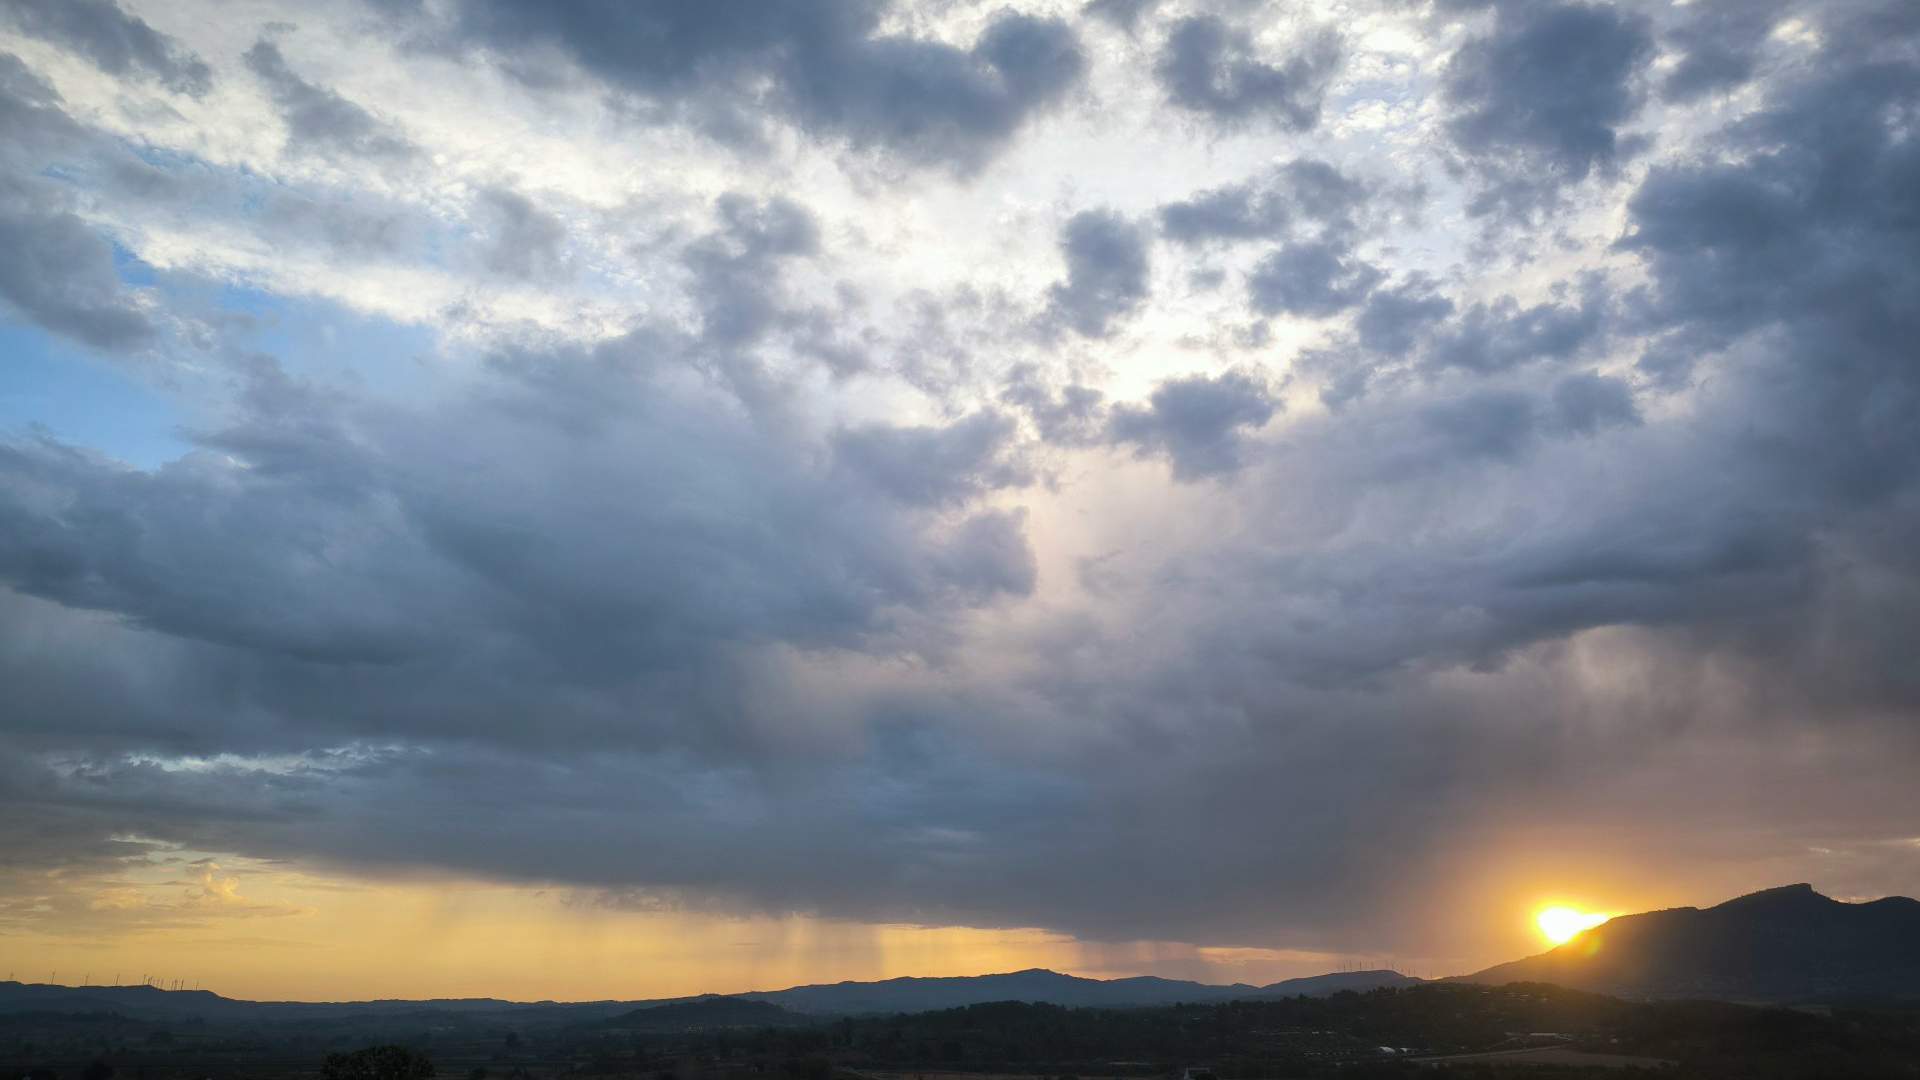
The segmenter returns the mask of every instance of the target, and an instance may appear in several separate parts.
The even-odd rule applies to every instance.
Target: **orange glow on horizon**
[[[971,975],[1044,967],[1101,979],[1172,970],[1212,982],[1265,982],[1331,971],[1352,961],[1346,955],[1276,948],[1217,948],[1170,941],[1097,942],[1049,930],[860,922],[810,915],[701,910],[669,902],[624,904],[587,890],[454,879],[373,879],[314,872],[284,864],[157,847],[150,859],[122,864],[111,874],[42,876],[15,886],[45,896],[45,903],[8,923],[8,962],[20,978],[71,985],[135,984],[145,979],[257,1000],[362,1000],[374,998],[497,997],[519,1000],[630,1000],[914,975]]]

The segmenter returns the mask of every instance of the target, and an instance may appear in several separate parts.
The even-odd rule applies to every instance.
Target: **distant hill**
[[[1385,988],[1402,988],[1421,984],[1424,980],[1387,969],[1360,970],[1286,980],[1261,987],[1254,997],[1264,998],[1305,996],[1310,997],[1321,997],[1345,991],[1362,992]]]
[[[444,1013],[520,1012],[550,1008],[610,1012],[633,1008],[633,1003],[590,1002],[559,1005],[549,1002],[523,1004],[499,999],[483,998],[406,1000],[394,999],[342,1002],[255,1001],[228,998],[206,990],[167,990],[147,985],[78,987],[0,981],[0,1014],[27,1012],[108,1013],[149,1020],[178,1020],[201,1019],[215,1022],[291,1018],[314,1019]]]
[[[1795,884],[1751,894],[1705,909],[1677,908],[1615,918],[1544,954],[1504,964],[1461,978],[1478,983],[1541,982],[1638,999],[1704,998],[1761,1002],[1813,1002],[1858,999],[1920,999],[1920,901],[1897,896],[1859,904],[1843,903],[1815,892],[1809,884]]]
[[[1220,986],[1152,977],[1100,980],[1064,974],[1044,969],[1031,969],[1008,973],[958,977],[907,977],[871,982],[850,982],[801,986],[777,991],[743,994],[743,998],[777,1004],[793,1011],[812,1014],[856,1014],[918,1012],[1003,1001],[1017,1001],[1074,1006],[1128,1006],[1222,1000],[1227,997],[1259,994],[1259,988],[1249,985]]]
[[[796,1012],[812,1014],[861,1014],[926,1011],[1003,1001],[1017,1001],[1079,1007],[1127,1007],[1300,996],[1322,996],[1345,990],[1358,991],[1412,985],[1421,981],[1392,971],[1380,970],[1329,974],[1259,986],[1242,983],[1219,985],[1147,976],[1107,980],[1089,979],[1040,968],[1009,973],[947,978],[901,978],[872,982],[850,982],[796,987],[779,991],[750,993],[738,996],[777,1004]]]
[[[814,1018],[803,1016],[766,1001],[715,995],[696,999],[634,1009],[604,1021],[603,1026],[633,1031],[661,1033],[741,1028],[795,1027],[817,1022]]]

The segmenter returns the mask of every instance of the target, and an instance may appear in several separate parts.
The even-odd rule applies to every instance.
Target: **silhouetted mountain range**
[[[69,987],[61,985],[0,982],[0,1014],[39,1011],[69,1013],[114,1013],[130,1017],[164,1020],[200,1018],[212,1021],[260,1019],[277,1017],[322,1018],[418,1012],[475,1012],[561,1006],[551,1002],[528,1004],[485,998],[405,1000],[391,999],[350,1002],[261,1002],[229,998],[205,990],[168,990],[146,985]],[[604,1003],[630,1009],[632,1004]]]
[[[1676,908],[1615,918],[1544,954],[1504,964],[1461,978],[1481,983],[1544,982],[1631,998],[1696,998],[1764,1002],[1788,1002],[1920,998],[1920,901],[1898,896],[1857,904],[1839,902],[1815,892],[1809,884],[1796,884],[1753,893],[1706,909]]]
[[[156,1017],[197,1014],[219,1016],[230,1000],[205,991],[166,991],[147,986],[96,986],[70,987],[59,985],[8,981],[0,984],[0,1011],[11,1013],[34,1011],[55,1011],[68,1013],[105,1012]]]
[[[1001,1001],[1019,1001],[1083,1007],[1119,1007],[1328,994],[1348,989],[1360,990],[1411,985],[1421,980],[1386,970],[1339,973],[1289,980],[1263,986],[1244,984],[1216,985],[1148,976],[1107,980],[1085,978],[1042,969],[1030,969],[1011,973],[949,978],[899,978],[874,982],[850,982],[796,987],[779,991],[743,994],[738,996],[773,1003],[796,1012],[815,1014],[853,1014],[924,1011]]]
[[[489,998],[394,1000],[327,1003],[245,1001],[203,991],[170,991],[148,986],[84,987],[0,982],[0,1012],[53,1011],[66,1013],[107,1012],[140,1018],[230,1020],[352,1017],[406,1013],[543,1012],[563,1011],[582,1021],[607,1020],[626,1026],[689,1028],[780,1025],[782,1018],[925,1011],[992,1002],[1017,1001],[1086,1007],[1124,1007],[1298,996],[1411,985],[1421,980],[1386,970],[1336,973],[1256,986],[1245,984],[1218,985],[1150,977],[1105,980],[1082,978],[1038,968],[1011,973],[941,978],[909,978],[801,986],[775,991],[634,1001],[521,1003]]]

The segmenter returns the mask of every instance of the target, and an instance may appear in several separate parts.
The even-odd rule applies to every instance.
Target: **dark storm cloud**
[[[14,56],[0,52],[0,132],[7,144],[0,154],[0,242],[9,254],[0,264],[0,298],[25,317],[50,330],[102,349],[123,349],[145,342],[154,333],[150,319],[124,290],[109,242],[74,214],[71,195],[38,175],[40,155],[85,145],[86,134],[61,111],[59,95]]]
[[[941,645],[936,628],[967,608],[1032,591],[1037,573],[1020,511],[969,509],[964,493],[1010,483],[1007,422],[989,413],[942,429],[861,428],[831,443],[794,442],[748,421],[723,388],[680,361],[668,333],[614,341],[587,354],[505,357],[469,397],[414,411],[321,390],[254,361],[241,417],[198,437],[208,451],[144,473],[48,442],[12,443],[0,457],[0,622],[39,632],[0,634],[10,749],[91,746],[104,755],[56,775],[11,754],[0,802],[61,805],[31,816],[49,831],[36,848],[76,854],[98,835],[130,832],[245,851],[279,848],[283,829],[300,830],[304,854],[362,865],[419,866],[423,858],[513,878],[549,874],[610,886],[638,881],[778,904],[763,882],[809,883],[791,905],[859,906],[833,879],[851,867],[892,903],[913,893],[890,879],[921,849],[900,805],[848,805],[829,790],[900,791],[884,763],[843,763],[790,675],[783,649],[899,658]],[[949,826],[1023,813],[1047,800],[952,766],[945,781],[919,756],[914,798]],[[622,843],[643,856],[594,871],[560,835],[600,829],[608,811],[649,820]],[[291,752],[304,760],[264,771],[167,772],[139,754]],[[421,814],[413,799],[481,789],[517,790],[514,813]],[[105,634],[109,651],[63,651],[50,669],[43,643]],[[392,812],[418,824],[369,844],[368,822]],[[235,712],[189,717],[209,702],[250,703]],[[938,512],[923,511],[925,484],[943,485]],[[783,750],[759,740],[783,724],[793,737]],[[713,875],[716,857],[753,873]],[[527,747],[553,766],[527,771]],[[819,799],[792,789],[803,775]]]
[[[1356,218],[1374,192],[1372,186],[1345,174],[1330,163],[1311,159],[1298,159],[1281,168],[1291,198],[1303,216],[1319,223],[1328,234],[1351,232]]]
[[[937,551],[935,568],[943,585],[966,603],[985,604],[999,598],[1031,595],[1038,580],[1037,561],[1027,539],[1025,510],[982,510],[961,521],[948,540]],[[1027,479],[1020,477],[1006,482],[1025,484]],[[996,477],[990,482],[997,486],[1001,483]]]
[[[1525,306],[1512,296],[1473,303],[1462,310],[1428,277],[1417,272],[1392,286],[1372,289],[1354,322],[1352,334],[1336,335],[1328,345],[1310,350],[1303,358],[1303,369],[1323,379],[1321,398],[1336,408],[1357,399],[1381,382],[1430,382],[1444,380],[1451,372],[1491,379],[1532,367],[1553,368],[1604,350],[1617,304],[1603,277],[1587,273],[1575,284],[1558,283],[1548,291],[1554,299]],[[1325,282],[1336,288],[1341,278],[1323,272],[1298,275],[1308,283]]]
[[[82,130],[60,108],[61,100],[56,90],[11,53],[0,53],[0,125],[7,138],[0,150],[10,168],[18,168],[24,163],[16,159],[28,153],[45,150],[78,141]]]
[[[1262,259],[1248,275],[1247,285],[1252,308],[1264,315],[1287,314],[1318,318],[1329,317],[1362,302],[1384,277],[1383,272],[1339,246],[1323,242],[1295,242],[1284,245]]]
[[[1556,422],[1565,430],[1580,434],[1590,434],[1605,427],[1638,424],[1641,420],[1630,384],[1621,378],[1588,372],[1566,376],[1555,385],[1552,394]]]
[[[1642,255],[1654,279],[1643,316],[1667,335],[1665,346],[1710,355],[1769,331],[1777,337],[1766,379],[1756,381],[1754,405],[1766,419],[1784,481],[1829,483],[1841,498],[1882,499],[1911,484],[1917,443],[1911,426],[1886,423],[1891,403],[1914,401],[1920,390],[1908,357],[1919,326],[1911,299],[1920,289],[1920,265],[1911,257],[1920,226],[1920,149],[1885,119],[1920,109],[1919,18],[1895,16],[1911,9],[1838,6],[1826,14],[1822,52],[1810,72],[1773,91],[1766,106],[1731,129],[1726,157],[1657,168],[1630,200],[1631,229],[1619,246]]]
[[[1597,279],[1588,281],[1579,305],[1549,302],[1523,307],[1512,297],[1504,297],[1492,303],[1476,303],[1438,335],[1427,357],[1430,364],[1488,374],[1535,362],[1569,360],[1594,345],[1604,328],[1604,318],[1609,297],[1604,286]]]
[[[794,201],[779,196],[760,202],[737,194],[720,196],[715,205],[719,228],[689,245],[681,257],[696,281],[691,294],[701,314],[703,337],[722,348],[754,343],[788,314],[778,291],[777,269],[783,262],[817,253],[819,246],[818,223],[810,211]]]
[[[1629,229],[1619,247],[1642,258],[1651,282],[1612,320],[1607,290],[1588,287],[1578,303],[1476,307],[1438,336],[1436,386],[1452,388],[1461,371],[1498,384],[1464,392],[1408,381],[1341,414],[1356,439],[1398,445],[1396,410],[1417,406],[1422,426],[1457,452],[1450,469],[1481,459],[1507,469],[1545,469],[1541,458],[1572,466],[1571,454],[1596,454],[1587,468],[1632,468],[1662,483],[1610,492],[1585,511],[1575,532],[1541,531],[1503,547],[1503,558],[1532,567],[1525,581],[1563,583],[1504,598],[1491,582],[1478,603],[1513,616],[1506,633],[1532,634],[1579,625],[1657,625],[1675,618],[1766,665],[1794,665],[1797,679],[1866,708],[1915,701],[1912,682],[1893,676],[1879,642],[1890,624],[1825,561],[1835,549],[1871,551],[1876,574],[1907,581],[1915,566],[1866,534],[1910,534],[1920,443],[1910,425],[1889,424],[1889,408],[1917,398],[1909,351],[1920,272],[1913,259],[1920,154],[1882,119],[1920,104],[1912,27],[1901,33],[1884,8],[1835,7],[1822,22],[1823,46],[1798,77],[1770,87],[1761,109],[1729,127],[1710,153],[1655,169],[1629,201]],[[1684,423],[1641,418],[1631,386],[1615,375],[1564,372],[1563,365],[1634,322],[1663,348],[1689,351],[1714,375],[1696,393]],[[1851,610],[1857,637],[1817,652],[1844,657],[1845,676],[1814,676],[1805,668],[1806,620],[1837,605]],[[1618,448],[1600,457],[1586,439]],[[1463,341],[1478,360],[1459,364]]]
[[[1171,240],[1188,246],[1213,241],[1236,241],[1279,238],[1296,219],[1312,224],[1325,234],[1340,236],[1354,231],[1357,216],[1371,192],[1367,186],[1324,161],[1298,159],[1245,182],[1199,192],[1184,200],[1163,205],[1159,211],[1162,232]]]
[[[1428,407],[1425,417],[1430,426],[1441,435],[1453,454],[1515,461],[1526,450],[1534,435],[1536,424],[1534,402],[1524,393],[1502,390],[1486,390],[1472,393],[1462,398]]]
[[[418,150],[404,135],[357,104],[347,100],[330,89],[310,83],[291,70],[276,44],[260,39],[243,56],[247,65],[266,85],[281,112],[288,131],[287,152],[314,156],[337,153],[375,160],[403,161],[416,155]]]
[[[1222,124],[1268,123],[1287,131],[1307,131],[1318,125],[1327,88],[1340,67],[1343,51],[1339,37],[1329,30],[1314,34],[1283,60],[1260,57],[1249,33],[1213,15],[1191,15],[1173,25],[1155,63],[1155,73],[1171,104],[1203,114]]]
[[[270,363],[248,360],[245,420],[197,436],[220,456],[193,455],[152,474],[127,472],[53,444],[15,445],[5,455],[10,495],[55,486],[64,491],[56,504],[7,502],[8,539],[1,570],[20,591],[79,608],[108,611],[166,634],[255,650],[298,664],[391,666],[441,656],[450,618],[516,621],[520,649],[559,649],[569,666],[593,670],[599,653],[648,641],[692,667],[721,624],[759,623],[746,640],[779,639],[766,618],[821,644],[888,629],[853,609],[867,603],[929,607],[988,602],[1001,591],[1031,589],[1033,573],[1018,515],[998,511],[912,526],[902,514],[881,512],[917,537],[876,525],[867,534],[890,552],[868,577],[842,566],[820,576],[821,587],[782,585],[756,599],[739,589],[745,549],[737,544],[714,549],[732,568],[707,579],[734,581],[723,599],[682,594],[700,616],[657,627],[632,620],[626,642],[572,650],[550,637],[552,604],[532,601],[521,611],[503,590],[491,616],[482,616],[451,582],[470,571],[501,584],[534,569],[520,527],[470,521],[450,488],[410,468],[433,463],[401,448],[423,429],[281,375]],[[512,351],[494,358],[497,377],[460,423],[469,434],[494,425],[524,450],[554,423],[579,432],[586,447],[657,408],[677,422],[718,403],[641,373],[685,363],[687,372],[711,368],[730,394],[739,390],[731,352],[789,316],[773,279],[777,261],[817,250],[813,216],[790,200],[756,201],[725,195],[715,205],[718,228],[685,250],[702,321],[698,338],[647,330],[583,354]],[[968,493],[1019,481],[1004,421],[985,413],[919,460],[952,489],[931,500],[955,509]],[[607,619],[671,603],[660,590],[642,585],[627,599],[556,572],[528,589],[575,590]],[[258,538],[281,538],[246,555],[205,548],[175,511],[198,505]],[[729,461],[770,478],[777,470],[747,461],[740,416],[702,422],[705,437],[729,448],[701,458],[724,474]],[[303,571],[305,545],[344,531],[368,541],[355,558],[343,547],[328,556],[331,572]],[[641,528],[654,544],[708,546],[719,521],[690,521],[678,539],[659,521]],[[911,431],[871,429],[849,435],[843,450],[920,448]],[[513,230],[543,215],[493,191],[484,196]],[[258,605],[228,605],[216,595],[177,588],[182,581],[222,581],[235,599],[252,592]],[[226,487],[220,460],[243,460],[259,484],[244,491]],[[963,475],[966,444],[975,433],[986,436],[982,478]],[[782,546],[776,562],[794,567],[799,531],[783,529],[765,539]],[[555,521],[566,514],[567,492],[547,485],[539,494]],[[826,457],[823,447],[782,452],[793,468]],[[703,482],[670,467],[653,474],[663,484]],[[776,399],[741,399],[764,422]],[[865,462],[904,483],[901,461]],[[907,488],[877,484],[880,494],[915,501]],[[853,505],[877,505],[850,488],[842,494]],[[722,481],[739,499],[753,498],[745,488]],[[653,404],[635,411],[635,394]]]
[[[1619,130],[1636,115],[1644,97],[1644,72],[1653,57],[1653,38],[1646,18],[1622,10],[1582,4],[1498,3],[1493,31],[1462,46],[1449,61],[1444,72],[1444,96],[1455,112],[1447,126],[1454,143],[1481,172],[1484,190],[1474,209],[1482,213],[1500,209],[1521,214],[1532,213],[1564,186],[1610,170],[1628,151]]]
[[[102,349],[122,349],[138,345],[153,336],[153,325],[125,292],[114,264],[112,247],[50,193],[0,177],[0,246],[12,254],[0,262],[0,298],[26,317],[48,329]]]
[[[502,56],[509,67],[534,80],[544,76],[533,53],[540,46],[557,48],[580,67],[609,84],[721,133],[741,127],[741,110],[767,109],[823,137],[843,139],[855,148],[879,147],[918,162],[944,164],[966,172],[983,164],[1032,117],[1061,98],[1080,78],[1086,65],[1076,34],[1064,22],[1007,11],[995,16],[969,48],[878,32],[885,5],[867,0],[837,0],[824,4],[738,0],[693,5],[551,4],[518,0],[467,0],[456,6],[455,35]]]
[[[1454,302],[1437,292],[1431,279],[1415,274],[1393,287],[1376,289],[1371,295],[1355,322],[1359,343],[1369,350],[1398,357],[1406,357],[1429,328],[1453,314]]]
[[[1751,78],[1762,46],[1788,7],[1787,0],[1698,0],[1677,11],[1678,24],[1665,34],[1665,43],[1680,53],[1680,59],[1660,81],[1661,95],[1669,100],[1687,102],[1709,94],[1731,90]]]
[[[834,461],[893,499],[911,504],[934,505],[966,502],[991,489],[1032,483],[1032,473],[1014,454],[1015,425],[1009,417],[984,410],[945,426],[917,426],[867,425],[842,431],[833,440]]]
[[[954,524],[890,507],[915,481],[941,484],[941,503],[1015,480],[999,451],[1006,426],[992,418],[943,433],[858,432],[841,445],[889,500],[873,500],[808,463],[824,455],[771,441],[706,391],[653,371],[673,360],[661,338],[637,337],[600,347],[570,382],[522,381],[526,366],[503,365],[484,397],[441,415],[393,416],[259,367],[252,375],[245,419],[199,437],[210,451],[141,473],[47,442],[11,445],[0,460],[0,572],[14,589],[78,608],[107,611],[165,633],[320,665],[388,664],[464,652],[457,625],[491,626],[504,634],[487,646],[589,672],[617,653],[626,671],[702,664],[731,639],[856,648],[889,635],[885,606],[984,602],[993,589],[1019,585],[1020,575],[982,570],[1007,563],[1013,536],[1004,518]],[[909,463],[872,461],[873,450],[906,446],[923,451]],[[622,513],[603,503],[613,486],[624,492]],[[609,409],[620,424],[580,422]]]
[[[173,91],[197,97],[205,94],[211,85],[211,72],[206,64],[167,35],[157,32],[146,22],[121,10],[112,0],[7,0],[0,4],[0,16],[30,35],[48,40],[90,59],[102,71],[116,75],[139,73],[155,79]]]
[[[1046,321],[1069,328],[1085,337],[1107,337],[1117,329],[1116,324],[1139,309],[1150,293],[1149,239],[1144,229],[1111,211],[1087,210],[1075,215],[1062,227],[1059,244],[1067,267],[1067,279],[1049,288]]]
[[[1163,382],[1153,392],[1146,407],[1116,405],[1107,424],[1107,438],[1115,444],[1132,446],[1139,455],[1163,455],[1170,461],[1175,478],[1191,480],[1231,473],[1243,467],[1246,435],[1265,426],[1281,407],[1266,381],[1253,373],[1234,371],[1212,378],[1197,375]]]

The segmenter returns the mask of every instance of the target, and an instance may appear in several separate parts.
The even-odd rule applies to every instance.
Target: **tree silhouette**
[[[388,1045],[367,1048],[344,1054],[330,1054],[323,1063],[320,1073],[325,1080],[427,1080],[435,1075],[434,1065],[426,1057],[404,1046]]]

